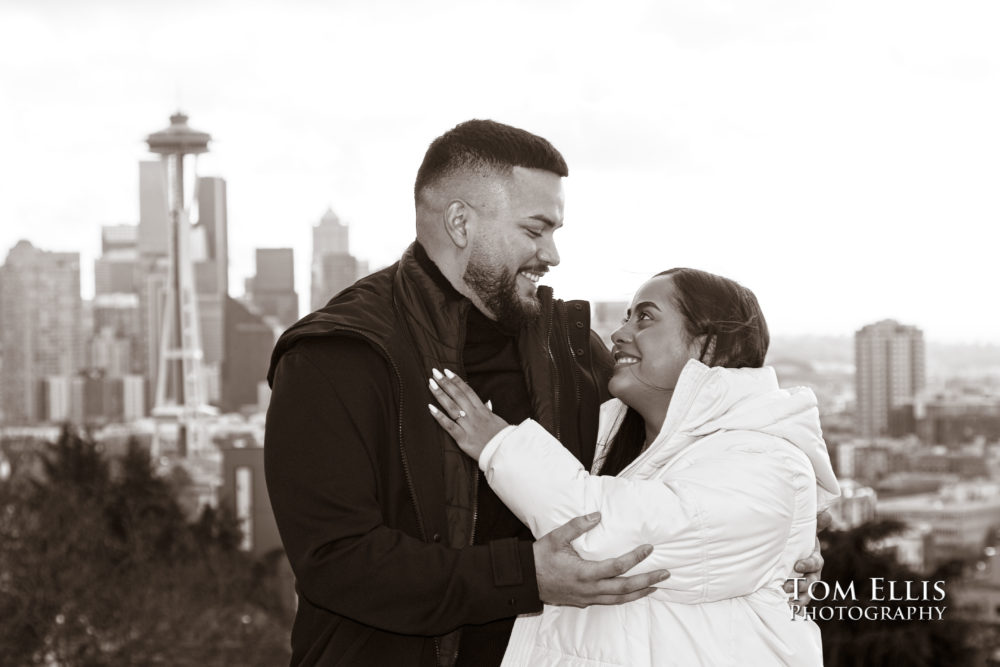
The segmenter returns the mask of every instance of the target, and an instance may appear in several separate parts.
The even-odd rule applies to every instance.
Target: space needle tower
[[[146,140],[151,152],[162,156],[165,166],[169,232],[169,269],[162,315],[155,397],[153,412],[155,419],[177,423],[177,451],[182,456],[187,456],[189,447],[199,448],[198,419],[215,411],[206,401],[206,382],[203,370],[203,352],[194,279],[189,202],[193,200],[197,155],[208,152],[209,134],[192,129],[185,114],[178,112],[170,117],[170,127],[150,134]],[[189,187],[192,196],[184,197]]]

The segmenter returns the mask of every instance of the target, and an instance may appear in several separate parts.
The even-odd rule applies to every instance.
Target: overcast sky
[[[256,247],[295,247],[298,291],[307,297],[311,227],[330,206],[351,226],[352,252],[378,266],[392,261],[413,238],[412,181],[428,142],[460,121],[487,116],[549,137],[570,163],[565,228],[556,235],[564,262],[546,278],[562,297],[625,301],[647,276],[675,265],[702,268],[737,279],[758,293],[774,334],[849,334],[868,322],[890,317],[922,327],[930,340],[1000,343],[1000,242],[1000,2],[898,0],[622,2],[203,2],[2,0],[0,15],[0,259],[19,238],[46,249],[82,251],[84,294],[92,292],[92,264],[100,249],[100,225],[138,222],[138,160],[150,159],[143,138],[166,125],[178,106],[214,140],[198,171],[228,180],[232,290],[239,295]]]

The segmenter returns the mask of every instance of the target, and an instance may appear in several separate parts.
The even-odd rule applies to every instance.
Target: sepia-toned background
[[[672,266],[691,266],[735,278],[757,293],[774,336],[770,358],[783,384],[807,384],[818,392],[830,453],[847,490],[827,543],[827,577],[906,576],[948,580],[948,623],[823,624],[830,664],[985,664],[1000,642],[1000,575],[993,563],[1000,519],[1000,313],[997,308],[1000,157],[1000,7],[988,0],[941,3],[888,0],[728,2],[194,2],[15,0],[0,4],[0,496],[0,644],[21,664],[272,664],[285,660],[292,584],[270,516],[260,468],[260,446],[268,394],[262,376],[275,335],[361,275],[391,263],[413,239],[412,180],[429,141],[464,119],[492,117],[551,139],[568,161],[566,225],[556,236],[563,262],[544,279],[563,297],[592,300],[595,328],[607,336],[636,287],[649,276]],[[154,419],[167,248],[163,168],[144,141],[180,110],[213,140],[199,160],[192,237],[193,293],[197,296],[206,402],[215,408],[182,445],[175,421]]]

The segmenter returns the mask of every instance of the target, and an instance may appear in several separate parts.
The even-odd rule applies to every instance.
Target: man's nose
[[[550,266],[557,266],[560,262],[560,257],[554,239],[543,237],[536,255],[539,260]]]

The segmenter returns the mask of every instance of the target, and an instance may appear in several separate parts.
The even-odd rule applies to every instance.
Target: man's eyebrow
[[[535,215],[529,216],[529,219],[538,220],[546,225],[551,228],[556,229],[562,226],[562,222],[557,222],[553,220],[547,216],[543,214],[537,214]]]

